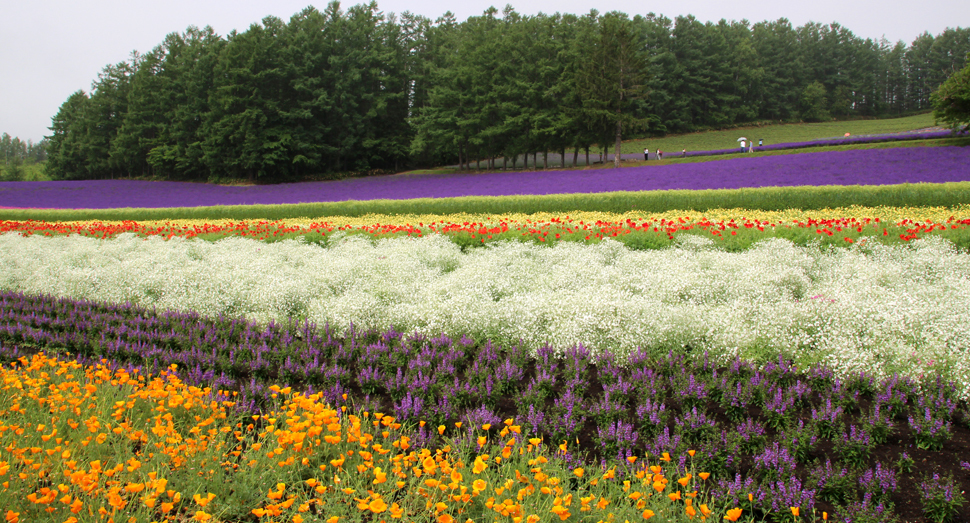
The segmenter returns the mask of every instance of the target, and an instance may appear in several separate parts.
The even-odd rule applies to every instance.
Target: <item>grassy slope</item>
[[[776,150],[747,153],[739,153],[681,158],[676,156],[680,151],[673,153],[667,151],[663,160],[651,160],[647,162],[640,160],[624,160],[622,167],[646,165],[653,166],[681,163],[695,163],[726,160],[736,158],[750,158],[760,156],[773,156],[834,151],[914,147],[959,146],[970,146],[970,138],[960,137],[958,138],[937,138],[933,139],[870,143],[861,143],[831,146],[809,147],[805,148]],[[613,169],[613,164],[609,162],[599,164],[594,164],[589,167],[583,166],[579,169]],[[558,165],[548,170],[559,169]],[[447,172],[458,172],[456,168]],[[436,173],[446,172],[437,169]]]
[[[894,119],[841,121],[815,123],[781,124],[756,127],[745,127],[727,130],[702,132],[628,141],[623,143],[622,153],[639,153],[646,147],[672,153],[681,151],[685,148],[689,151],[725,149],[737,146],[737,139],[743,136],[753,140],[764,139],[766,145],[770,144],[807,141],[819,139],[843,137],[846,132],[856,135],[883,134],[913,130],[933,126],[934,121],[930,113]]]
[[[935,122],[930,113],[895,119],[845,121],[814,123],[780,124],[665,136],[660,138],[634,139],[622,143],[622,154],[641,153],[646,146],[652,151],[659,149],[669,154],[661,163],[686,161],[695,162],[728,159],[734,155],[692,158],[685,160],[673,158],[675,154],[685,149],[689,151],[717,150],[738,147],[737,138],[743,136],[757,140],[762,137],[766,144],[789,143],[843,137],[847,131],[852,135],[885,134],[915,130],[933,126]],[[776,151],[751,154],[758,155],[792,154],[830,150],[938,145],[965,145],[967,142],[955,143],[952,139],[880,144],[859,144],[842,146]],[[411,171],[407,174],[442,174],[458,172],[456,165]],[[612,164],[608,162],[580,168],[611,168]],[[559,163],[552,163],[549,169],[560,169]],[[591,150],[591,161],[599,157]],[[570,162],[572,152],[568,151],[567,155]],[[650,164],[657,165],[658,161],[654,160]],[[584,162],[580,151],[580,163]]]

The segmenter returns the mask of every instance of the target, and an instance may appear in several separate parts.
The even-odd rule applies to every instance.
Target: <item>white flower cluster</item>
[[[467,334],[536,347],[546,343],[562,348],[581,343],[593,349],[626,353],[637,348],[689,347],[723,359],[738,355],[763,359],[784,351],[803,363],[823,361],[844,373],[862,369],[879,374],[942,372],[959,383],[966,396],[970,389],[970,257],[943,240],[932,238],[897,247],[861,242],[845,249],[802,248],[780,239],[766,240],[739,254],[720,251],[708,239],[684,234],[674,248],[635,252],[612,240],[590,245],[564,242],[549,247],[511,241],[463,252],[448,239],[437,235],[372,241],[357,237],[337,238],[327,248],[293,241],[268,244],[249,239],[229,238],[216,242],[123,236],[109,241],[76,236],[46,237],[0,234],[0,289],[151,306],[161,309],[194,310],[207,315],[242,315],[261,322],[293,316],[336,327],[395,328],[405,332]]]

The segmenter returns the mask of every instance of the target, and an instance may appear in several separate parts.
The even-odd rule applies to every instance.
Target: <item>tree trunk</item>
[[[621,146],[621,142],[622,124],[618,119],[616,129],[615,147],[614,154],[614,167],[618,168],[620,166],[621,152],[620,154]]]
[[[463,171],[463,162],[462,151],[462,147],[459,147],[458,153],[459,165],[459,171]]]
[[[533,165],[535,169],[538,169],[537,156],[537,151],[533,153]]]
[[[502,170],[504,171],[507,170],[507,156],[503,155],[503,166]]]
[[[548,167],[548,151],[544,151],[543,162],[543,169],[547,169]]]
[[[588,167],[590,165],[589,158],[589,148],[588,145],[585,149],[585,165]]]
[[[578,154],[578,148],[574,148],[573,161],[572,163],[574,168],[575,167],[577,166]]]
[[[564,147],[562,148],[561,149],[561,168],[565,168],[566,164],[565,155],[565,147]]]

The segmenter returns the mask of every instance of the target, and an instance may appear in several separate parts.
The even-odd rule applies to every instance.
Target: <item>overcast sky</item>
[[[188,26],[211,26],[222,36],[234,29],[242,31],[269,14],[287,20],[308,5],[307,0],[164,0],[98,0],[85,2],[74,0],[9,0],[0,14],[0,131],[36,142],[49,133],[50,121],[66,98],[79,88],[87,91],[103,66],[126,60],[132,51],[147,52],[160,43],[167,33],[184,31]],[[551,13],[556,12],[582,14],[594,7],[601,12],[616,10],[632,15],[652,12],[670,17],[691,14],[703,22],[746,19],[751,23],[787,17],[795,27],[810,21],[825,23],[837,22],[861,37],[909,43],[925,30],[935,36],[948,27],[970,27],[970,0],[939,0],[908,3],[879,0],[815,0],[792,2],[773,0],[681,0],[674,2],[638,2],[630,0],[533,0],[511,4],[522,14]],[[435,19],[449,9],[461,20],[477,15],[493,4],[500,12],[505,4],[488,0],[445,1],[441,0],[382,0],[378,5],[385,13],[409,11]],[[312,4],[322,11],[326,3]],[[357,2],[342,2],[344,9]]]

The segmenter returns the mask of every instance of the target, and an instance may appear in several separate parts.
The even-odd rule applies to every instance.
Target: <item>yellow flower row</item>
[[[527,438],[511,418],[496,426],[437,428],[438,433],[452,436],[450,444],[437,449],[414,448],[406,428],[384,413],[353,413],[326,405],[319,394],[309,395],[271,386],[279,406],[263,416],[238,413],[228,395],[185,385],[170,371],[153,377],[102,363],[93,367],[49,358],[41,354],[0,370],[0,501],[6,521],[109,522],[136,521],[236,521],[256,517],[261,521],[437,521],[614,521],[660,519],[675,521],[716,518],[717,511],[734,521],[740,513],[719,508],[702,491],[709,474],[675,469],[665,453],[656,464],[638,463],[635,457],[607,469],[569,468],[554,455],[568,452],[566,443],[550,446],[539,438]]]
[[[944,222],[953,217],[958,220],[970,218],[970,205],[963,204],[954,208],[944,207],[867,207],[857,206],[803,211],[796,209],[781,211],[766,211],[742,209],[714,209],[702,212],[683,210],[674,210],[658,213],[635,211],[624,213],[586,212],[489,215],[464,213],[444,215],[394,215],[370,214],[358,217],[336,216],[308,217],[282,220],[280,223],[290,226],[307,226],[313,223],[326,222],[336,226],[364,227],[379,224],[387,225],[452,224],[475,223],[492,226],[502,223],[526,223],[537,225],[560,222],[568,216],[574,222],[594,223],[599,222],[623,223],[628,220],[657,222],[661,220],[676,220],[687,217],[692,221],[698,221],[703,218],[711,221],[754,220],[765,222],[785,222],[850,218],[862,219],[869,218],[895,223],[905,220],[939,223]],[[148,226],[159,226],[166,225],[179,226],[226,225],[240,220],[177,220],[139,222]],[[122,222],[98,222],[106,224],[117,224]]]

